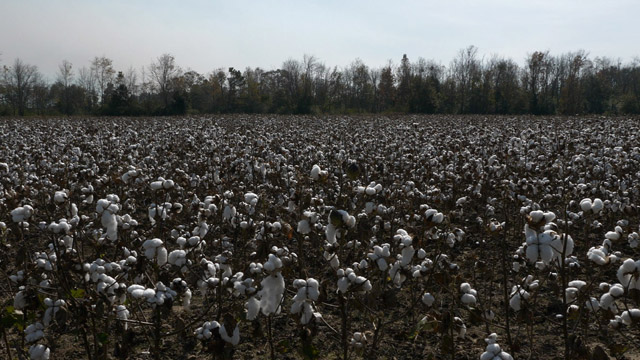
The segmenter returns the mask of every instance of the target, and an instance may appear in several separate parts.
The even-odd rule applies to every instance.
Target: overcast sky
[[[637,24],[640,5],[639,0],[469,0],[407,1],[294,0],[288,1],[248,0],[169,0],[0,0],[0,64],[8,65],[17,57],[36,66],[52,80],[62,59],[70,60],[76,69],[87,66],[93,57],[103,55],[113,59],[116,70],[145,66],[164,52],[172,54],[180,66],[205,73],[220,67],[261,67],[268,70],[277,68],[287,58],[302,59],[304,54],[313,55],[329,66],[346,66],[358,57],[371,67],[384,66],[390,58],[396,65],[405,52],[411,61],[421,56],[448,65],[459,50],[474,44],[482,56],[503,55],[522,64],[527,54],[537,50],[549,50],[555,54],[583,49],[592,57],[607,56],[627,62],[640,54],[640,29]]]

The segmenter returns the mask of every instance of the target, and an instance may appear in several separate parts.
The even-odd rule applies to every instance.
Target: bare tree
[[[90,69],[84,67],[79,70],[78,75],[77,84],[84,90],[85,96],[85,104],[90,111],[97,102],[96,81],[94,72]]]
[[[72,67],[72,63],[67,60],[63,60],[61,64],[59,65],[59,69],[57,78],[62,88],[60,99],[60,103],[62,110],[65,114],[71,114],[72,111],[71,104],[70,88],[72,84],[72,81],[74,76]]]
[[[130,94],[138,96],[139,92],[137,78],[137,72],[135,68],[131,67],[129,67],[127,71],[124,73],[125,85],[129,91]]]
[[[154,62],[149,67],[149,71],[153,80],[157,86],[165,107],[169,105],[169,95],[171,84],[171,80],[180,73],[180,69],[176,65],[174,56],[167,54],[163,54]]]
[[[473,77],[479,73],[480,69],[480,63],[476,58],[478,49],[473,45],[459,51],[458,56],[452,61],[451,68],[452,74],[457,85],[460,99],[459,104],[461,113],[467,112],[469,108],[469,100],[471,94]]]
[[[9,100],[15,110],[17,109],[19,115],[22,116],[25,114],[26,107],[34,85],[38,72],[37,67],[33,65],[25,64],[21,59],[17,58],[14,62],[13,66],[9,67],[5,72],[5,82]]]
[[[112,66],[113,62],[112,60],[104,56],[100,57],[95,57],[91,64],[91,70],[95,79],[98,89],[100,97],[100,103],[104,105],[105,97],[105,91],[108,84],[113,82],[115,71]]]

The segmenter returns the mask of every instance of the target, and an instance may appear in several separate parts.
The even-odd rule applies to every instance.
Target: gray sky
[[[287,58],[302,59],[304,54],[314,55],[328,66],[346,66],[358,57],[371,67],[384,66],[390,58],[397,64],[405,52],[412,61],[421,56],[448,65],[460,49],[474,44],[483,56],[500,55],[511,58],[522,64],[526,55],[536,50],[549,50],[555,54],[583,49],[592,57],[607,56],[627,62],[640,55],[637,17],[640,12],[640,0],[465,0],[413,1],[299,0],[295,1],[247,0],[170,0],[0,0],[0,64],[11,64],[16,57],[36,66],[52,80],[62,59],[72,61],[75,70],[87,66],[93,57],[103,55],[113,59],[116,70],[145,66],[163,53],[171,53],[181,67],[207,73],[218,67],[261,67],[267,70],[277,68]]]

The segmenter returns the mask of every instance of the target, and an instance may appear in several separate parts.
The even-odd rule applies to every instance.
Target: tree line
[[[315,57],[305,55],[302,60],[288,59],[277,70],[221,68],[206,74],[180,68],[171,54],[163,54],[146,67],[117,71],[108,57],[95,57],[89,65],[76,70],[69,61],[61,61],[54,83],[47,82],[37,68],[18,59],[0,69],[0,115],[166,115],[220,113],[273,113],[296,114],[349,113],[434,113],[457,114],[640,114],[640,58],[628,64],[605,57],[590,58],[584,50],[555,55],[545,51],[537,51],[528,55],[523,67],[511,59],[497,56],[481,59],[475,46],[460,50],[448,66],[422,58],[412,61],[405,54],[396,66],[391,61],[383,67],[373,68],[357,59],[344,68],[327,66]]]

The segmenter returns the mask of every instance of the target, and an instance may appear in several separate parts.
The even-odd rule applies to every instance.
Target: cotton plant
[[[607,311],[615,315],[619,313],[619,308],[615,301],[624,296],[625,292],[625,288],[620,284],[615,284],[611,285],[607,283],[603,283],[599,285],[600,290],[606,292],[600,297],[599,304],[599,309],[603,311]]]
[[[349,342],[349,345],[357,349],[361,349],[365,347],[368,341],[368,339],[365,333],[361,332],[354,332]]]
[[[50,358],[50,348],[45,345],[41,344],[34,344],[29,347],[29,355],[31,360],[49,360]]]
[[[344,210],[331,210],[329,214],[328,224],[327,224],[325,232],[327,242],[332,245],[336,243],[338,238],[341,234],[341,228],[353,228],[356,224],[356,220],[354,216],[350,215]]]
[[[513,286],[509,298],[509,305],[513,310],[517,312],[523,309],[524,305],[530,296],[530,292],[537,290],[539,286],[539,280],[534,280],[533,275],[529,275],[524,278],[521,285],[517,285]]]
[[[66,305],[65,300],[61,299],[53,300],[49,298],[45,298],[43,301],[44,305],[47,307],[43,316],[43,323],[45,327],[48,327],[55,318],[56,313],[63,307]]]
[[[118,238],[118,224],[116,214],[121,210],[120,200],[118,196],[110,193],[106,198],[97,200],[96,209],[97,214],[101,216],[101,224],[106,230],[105,236],[100,238],[98,242],[102,242],[106,239],[112,241],[116,241]]]
[[[574,243],[572,237],[566,234],[558,234],[554,229],[557,227],[552,222],[556,217],[554,213],[550,212],[545,212],[538,210],[534,210],[529,213],[524,229],[526,244],[526,248],[525,252],[527,260],[532,263],[536,263],[540,259],[544,267],[554,261],[565,261],[560,258],[563,254],[568,257],[573,251]]]
[[[225,342],[230,344],[234,346],[238,345],[240,341],[240,333],[239,328],[237,325],[231,330],[227,330],[224,323],[220,323],[216,321],[207,321],[195,330],[195,334],[197,338],[203,342],[209,342],[214,340],[217,336]]]
[[[508,353],[503,351],[497,341],[498,337],[496,333],[492,333],[484,340],[487,344],[485,351],[480,355],[480,360],[513,360],[513,357]]]
[[[396,260],[389,269],[388,273],[389,277],[396,287],[400,287],[407,278],[407,274],[411,273],[412,268],[411,264],[415,254],[415,250],[413,246],[413,238],[403,229],[398,229],[394,237],[394,241],[398,243],[398,247],[402,253],[396,255]]]
[[[28,225],[26,223],[33,214],[34,213],[34,209],[32,206],[28,205],[24,205],[16,208],[11,211],[10,214],[12,218],[12,221],[21,225],[22,227],[22,224],[26,224],[27,227]]]
[[[147,301],[145,302],[154,307],[163,305],[165,302],[172,301],[177,298],[177,292],[170,288],[160,281],[156,283],[154,288],[146,288],[145,286],[137,284],[130,285],[127,289],[127,291],[133,299],[141,299]]]
[[[614,329],[620,329],[624,327],[629,327],[633,325],[637,325],[640,321],[640,309],[635,308],[631,308],[622,312],[621,315],[617,315],[609,322],[609,326]]]
[[[167,250],[163,245],[163,241],[158,238],[152,238],[144,241],[142,245],[143,251],[146,258],[159,266],[165,265],[168,261],[168,254]]]
[[[319,218],[319,214],[315,212],[307,210],[303,212],[303,219],[298,222],[296,231],[301,234],[306,235],[310,234],[314,225],[318,223]]]
[[[155,225],[158,218],[163,221],[166,221],[170,214],[170,212],[175,205],[170,202],[166,202],[159,204],[151,203],[148,209],[148,218],[151,224],[151,225]]]
[[[54,203],[58,204],[59,205],[65,203],[68,199],[68,190],[65,190],[61,191],[55,191],[53,199],[54,199]]]
[[[296,289],[296,294],[293,298],[293,302],[290,309],[290,314],[300,314],[300,323],[304,325],[308,324],[312,318],[322,316],[314,308],[314,302],[318,300],[320,292],[319,291],[319,282],[313,278],[309,278],[307,279],[298,279],[294,280],[293,285]]]
[[[171,189],[175,186],[175,182],[174,181],[169,179],[165,179],[162,177],[158,177],[158,179],[157,180],[150,183],[150,188],[155,191],[161,190],[162,189],[167,190]]]
[[[633,289],[640,290],[640,260],[636,261],[630,258],[625,260],[617,270],[617,278],[621,285],[625,288],[629,290]]]
[[[368,292],[372,290],[372,286],[370,281],[366,277],[362,276],[358,276],[355,271],[351,268],[344,269],[338,269],[336,272],[336,276],[338,277],[337,284],[338,292],[343,294],[351,290],[359,293],[363,293]]]
[[[582,211],[586,214],[597,214],[601,212],[604,208],[604,204],[602,200],[598,198],[593,199],[593,200],[589,198],[584,198],[586,199],[581,200],[579,204],[580,207]]]
[[[315,164],[314,164],[310,172],[310,177],[315,181],[322,179],[326,179],[328,176],[328,171],[324,170],[321,169],[319,165]]]
[[[41,322],[37,322],[27,326],[24,331],[25,335],[25,341],[28,343],[33,343],[38,341],[45,337],[45,332],[44,334],[45,326]]]
[[[599,266],[604,266],[611,263],[614,264],[621,261],[621,253],[612,250],[613,245],[611,239],[605,238],[600,246],[590,248],[587,253],[587,259]]]
[[[471,288],[470,284],[465,282],[460,285],[460,290],[462,294],[460,299],[461,303],[468,306],[472,306],[476,304],[477,302],[477,292],[475,289]]]
[[[249,299],[246,304],[247,312],[247,320],[255,320],[259,312],[266,316],[280,313],[281,309],[281,303],[283,299],[285,288],[285,281],[281,271],[283,264],[282,260],[277,255],[270,253],[268,259],[261,267],[266,274],[260,283],[260,289],[257,294]]]

